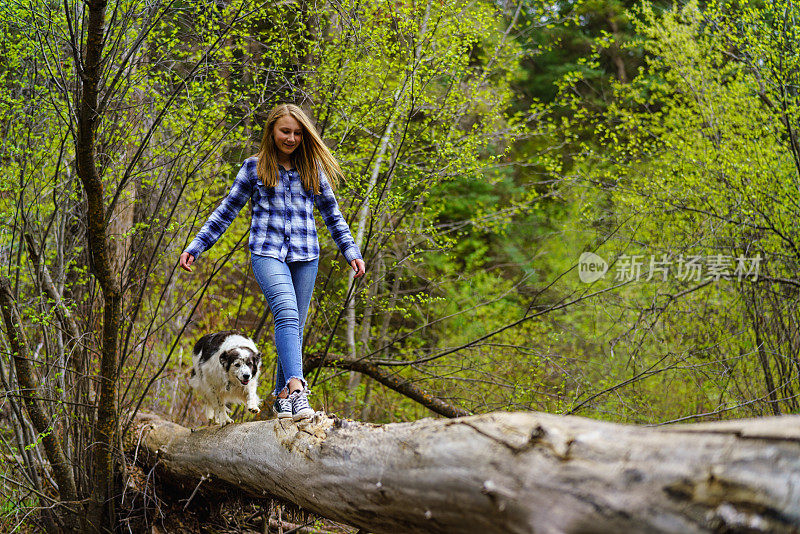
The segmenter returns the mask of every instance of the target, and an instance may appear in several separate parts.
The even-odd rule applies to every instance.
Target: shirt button
[[[287,234],[287,236],[285,236],[285,240],[287,243],[290,239],[290,238]]]

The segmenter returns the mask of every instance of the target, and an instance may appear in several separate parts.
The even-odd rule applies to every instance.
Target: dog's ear
[[[254,356],[252,357],[253,361],[253,364],[257,367],[261,365],[262,354],[260,352],[256,352]]]
[[[220,353],[219,357],[220,363],[225,369],[227,371],[229,370],[234,357],[236,357],[232,351],[226,351]]]

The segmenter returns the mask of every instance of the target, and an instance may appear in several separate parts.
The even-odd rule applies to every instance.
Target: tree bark
[[[260,421],[193,431],[151,415],[142,415],[128,442],[142,445],[136,456],[173,481],[183,481],[194,487],[202,476],[257,497],[280,496],[312,512],[374,532],[481,533],[639,532],[643,533],[748,532],[798,532],[800,521],[800,417],[792,416],[657,428],[620,425],[581,418],[534,413],[497,413],[453,419],[425,419],[410,423],[379,425],[340,420],[319,414],[310,422]]]

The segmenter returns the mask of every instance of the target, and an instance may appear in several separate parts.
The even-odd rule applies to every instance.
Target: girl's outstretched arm
[[[358,259],[363,259],[361,253],[353,238],[348,225],[341,213],[335,196],[331,187],[326,178],[324,173],[320,172],[320,195],[314,195],[314,200],[333,239],[344,256],[347,262],[352,265],[353,260]]]
[[[193,258],[192,262],[199,257],[201,253],[211,248],[226,230],[252,194],[253,188],[248,172],[250,164],[246,161],[239,171],[229,192],[212,214],[184,252]],[[182,261],[181,266],[185,268]],[[192,264],[188,262],[187,267]]]

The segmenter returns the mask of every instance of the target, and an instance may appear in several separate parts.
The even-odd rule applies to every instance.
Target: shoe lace
[[[302,390],[292,393],[289,397],[291,400],[293,407],[296,403],[298,409],[302,409],[308,407],[310,408],[310,405],[307,399],[311,392],[307,388],[304,390]]]

